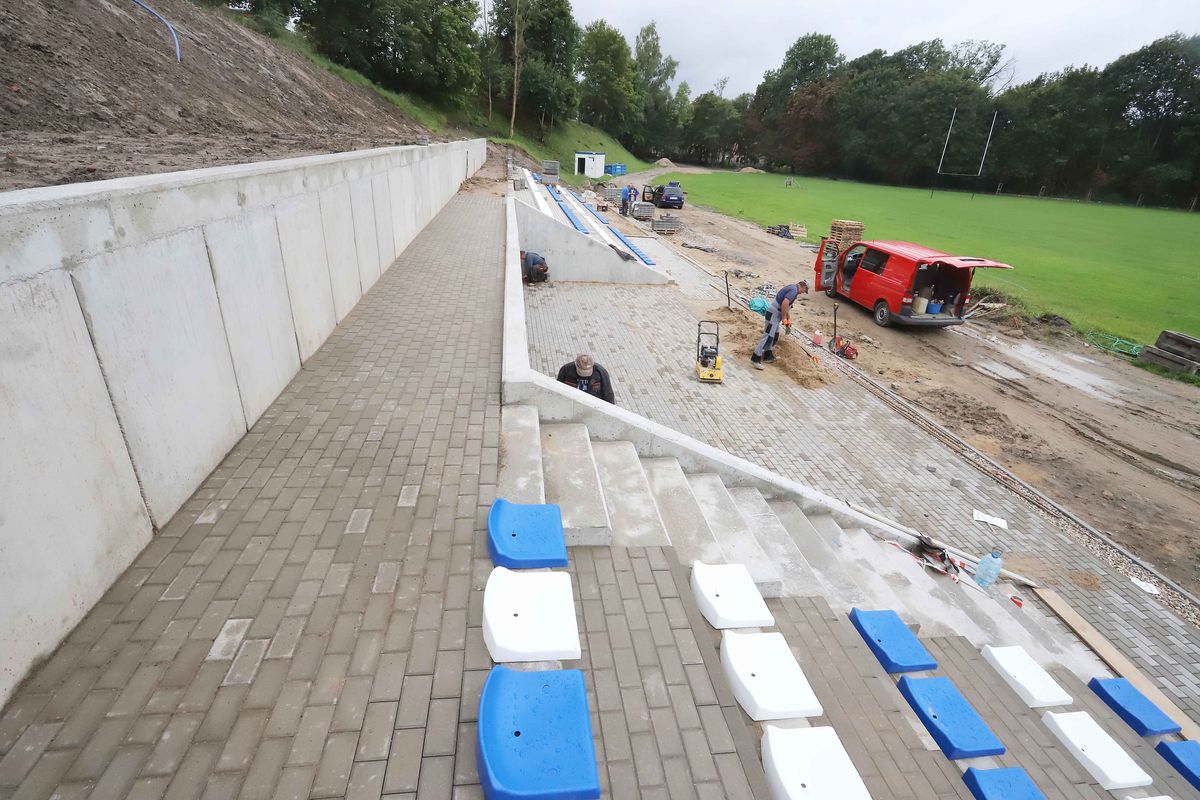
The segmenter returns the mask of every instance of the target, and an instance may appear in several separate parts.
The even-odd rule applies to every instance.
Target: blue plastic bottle
[[[985,589],[989,587],[998,579],[1003,564],[1001,547],[995,546],[992,552],[981,557],[974,574],[974,579],[977,584]]]

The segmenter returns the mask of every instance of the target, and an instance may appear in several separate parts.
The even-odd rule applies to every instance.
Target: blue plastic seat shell
[[[1186,740],[1175,742],[1160,742],[1155,749],[1174,768],[1196,789],[1200,791],[1200,741],[1192,740]]]
[[[488,551],[494,564],[512,569],[529,569],[567,566],[568,561],[560,506],[553,504],[516,504],[499,497],[492,504],[488,517]]]
[[[965,698],[961,694],[950,679],[942,676],[918,678],[903,675],[897,683],[897,687],[946,756],[952,760],[998,755],[1005,753],[1005,747]]]
[[[1140,736],[1162,735],[1181,731],[1181,726],[1173,720],[1126,679],[1119,678],[1093,678],[1088,685],[1100,698]]]
[[[1046,800],[1045,796],[1029,777],[1022,767],[983,769],[972,767],[966,770],[963,779],[975,800]]]
[[[496,665],[489,673],[482,690],[478,715],[477,766],[484,795],[491,800],[594,800],[601,795],[583,672],[578,670],[518,671]]]
[[[888,674],[937,669],[936,661],[894,610],[864,611],[854,607],[849,616],[851,621]]]

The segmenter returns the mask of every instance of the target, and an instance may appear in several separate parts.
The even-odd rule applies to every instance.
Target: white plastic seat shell
[[[582,656],[570,576],[563,572],[537,572],[513,571],[503,567],[495,567],[490,574],[484,590],[483,613],[483,630],[485,643],[493,660],[498,663],[567,660],[577,660]]]
[[[821,716],[824,710],[783,635],[777,632],[757,633],[753,632],[741,633],[734,630],[724,630],[722,637],[720,656],[727,680],[735,697],[748,715],[755,721],[762,721]]]
[[[726,564],[710,565],[697,561],[692,564],[691,585],[699,608],[710,624],[718,629],[774,626],[774,618],[745,566],[740,564]]]
[[[871,797],[833,727],[783,728],[769,724],[764,727],[762,742],[763,766],[774,800],[871,800]]]
[[[1044,712],[1042,720],[1061,743],[1070,751],[1089,774],[1107,791],[1148,786],[1153,782],[1152,777],[1143,770],[1112,736],[1105,731],[1087,711],[1061,713]]]
[[[1020,646],[995,647],[986,646],[981,649],[983,657],[1030,708],[1039,708],[1070,705],[1073,701],[1072,696],[1061,687],[1048,672],[1044,669]]]

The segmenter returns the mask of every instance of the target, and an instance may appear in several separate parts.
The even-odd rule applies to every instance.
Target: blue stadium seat
[[[1022,768],[1018,767],[980,769],[972,767],[967,769],[962,778],[976,800],[1046,800],[1045,796],[1037,787]]]
[[[946,756],[952,760],[1004,754],[1005,747],[948,678],[942,676],[923,678],[904,676],[897,683],[898,688]]]
[[[1180,732],[1181,726],[1164,713],[1161,709],[1138,690],[1126,678],[1093,678],[1088,684],[1091,689],[1140,736],[1160,735]]]
[[[503,499],[495,499],[488,514],[488,550],[494,564],[512,569],[525,569],[567,566],[568,562],[560,507],[553,504],[515,504]]]
[[[593,800],[601,795],[583,673],[577,670],[562,670],[527,672],[496,666],[490,671],[482,690],[478,716],[477,767],[484,794],[490,800]]]
[[[874,654],[889,674],[936,669],[937,663],[895,611],[890,610],[866,611],[854,608],[848,616]]]
[[[1155,749],[1194,787],[1200,791],[1200,742],[1193,740],[1174,742],[1161,742]]]

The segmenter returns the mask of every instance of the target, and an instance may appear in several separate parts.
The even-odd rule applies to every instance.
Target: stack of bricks
[[[864,224],[857,221],[833,219],[831,224],[829,240],[836,244],[839,253],[863,238]]]

